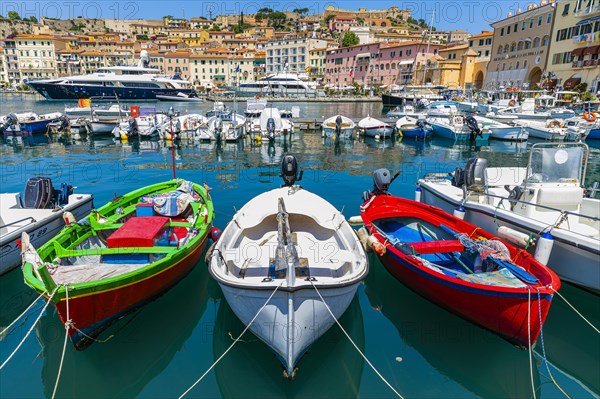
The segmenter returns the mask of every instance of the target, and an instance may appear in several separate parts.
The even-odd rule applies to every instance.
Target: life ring
[[[187,118],[185,119],[184,120],[183,126],[184,130],[187,130]]]
[[[551,128],[558,128],[562,127],[561,124],[561,122],[557,120],[553,120],[549,122],[548,123],[548,127]]]
[[[509,106],[513,107],[517,104],[516,103],[515,99],[511,99],[508,104],[509,104]]]
[[[586,121],[591,122],[595,122],[597,118],[597,115],[593,112],[584,112],[583,115],[583,117]]]

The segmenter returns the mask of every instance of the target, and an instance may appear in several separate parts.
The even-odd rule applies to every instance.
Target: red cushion
[[[139,247],[152,247],[162,234],[169,222],[169,217],[153,216],[151,217],[133,217],[129,219],[116,231],[107,239],[108,248]]]
[[[464,246],[457,240],[439,240],[435,241],[430,241],[410,243],[409,246],[413,248],[417,253],[422,254],[432,254],[439,253],[456,252],[460,252],[464,251]]]

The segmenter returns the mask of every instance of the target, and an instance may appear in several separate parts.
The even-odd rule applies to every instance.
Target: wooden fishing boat
[[[351,119],[343,115],[336,115],[324,120],[322,124],[322,137],[337,137],[350,138],[357,124]]]
[[[380,137],[384,138],[391,137],[393,133],[394,127],[391,125],[372,117],[370,115],[360,120],[357,125],[364,135],[372,137]]]
[[[26,234],[22,235],[23,271],[25,283],[52,301],[76,349],[84,349],[111,323],[159,296],[188,274],[198,262],[212,226],[214,211],[211,198],[202,186],[182,180],[172,180],[142,188],[116,198],[90,214],[84,221],[68,225],[55,237],[36,251]]]
[[[471,224],[446,213],[441,209],[386,194],[387,186],[380,190],[375,177],[377,187],[371,198],[361,206],[361,217],[372,236],[368,238],[380,255],[383,264],[391,274],[410,288],[438,305],[496,333],[515,345],[528,347],[536,341],[548,313],[554,292],[560,288],[561,282],[554,272],[537,261],[528,253],[503,242],[490,234]],[[381,170],[375,173],[385,173],[389,175],[389,171]]]
[[[299,177],[295,158],[289,155],[284,158],[282,168],[286,186],[256,196],[240,209],[225,229],[210,255],[209,272],[218,283],[234,313],[253,333],[270,347],[282,363],[288,378],[294,378],[297,362],[315,341],[330,328],[349,306],[368,270],[368,262],[364,251],[353,230],[340,212],[322,198],[294,184]]]

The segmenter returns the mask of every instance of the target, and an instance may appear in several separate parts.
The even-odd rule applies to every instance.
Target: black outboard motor
[[[138,134],[138,126],[137,121],[135,118],[131,118],[128,120],[127,135],[130,137]]]
[[[341,133],[343,121],[341,114],[336,117],[335,124],[335,132],[338,137]]]
[[[298,181],[302,180],[303,173],[300,169],[295,156],[291,155],[285,155],[282,161],[281,169],[282,173],[279,177],[282,177],[284,181],[284,187],[290,187],[294,185]]]
[[[222,139],[223,129],[223,121],[221,117],[217,117],[214,127],[214,134],[217,141],[219,141]]]
[[[31,209],[48,209],[52,204],[54,193],[51,179],[44,177],[33,177],[28,179],[24,192],[24,196],[23,200],[24,204],[24,208]]]
[[[67,116],[65,115],[63,115],[60,120],[59,130],[64,131],[68,130],[69,126],[70,126],[70,122]]]
[[[464,174],[464,185],[469,189],[475,189],[482,188],[485,184],[484,172],[488,165],[488,160],[483,158],[475,158],[477,157],[468,159],[465,167]]]
[[[473,116],[468,116],[465,121],[468,128],[470,129],[471,133],[470,139],[473,141],[475,140],[477,136],[482,137],[483,137],[483,135],[477,121]]]
[[[13,113],[9,113],[5,118],[5,120],[1,126],[0,124],[0,131],[4,131],[8,129],[12,126],[19,124],[17,115]]]
[[[268,118],[266,126],[268,138],[270,139],[274,139],[275,137],[275,122],[273,118]]]

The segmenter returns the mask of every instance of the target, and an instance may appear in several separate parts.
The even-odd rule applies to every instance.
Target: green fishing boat
[[[37,250],[31,244],[26,234],[22,236],[23,270],[25,283],[52,301],[76,349],[82,349],[92,343],[101,332],[113,322],[161,295],[188,274],[199,261],[212,227],[214,208],[209,194],[203,186],[179,179],[151,185],[115,198],[79,222],[68,225],[59,234]]]

